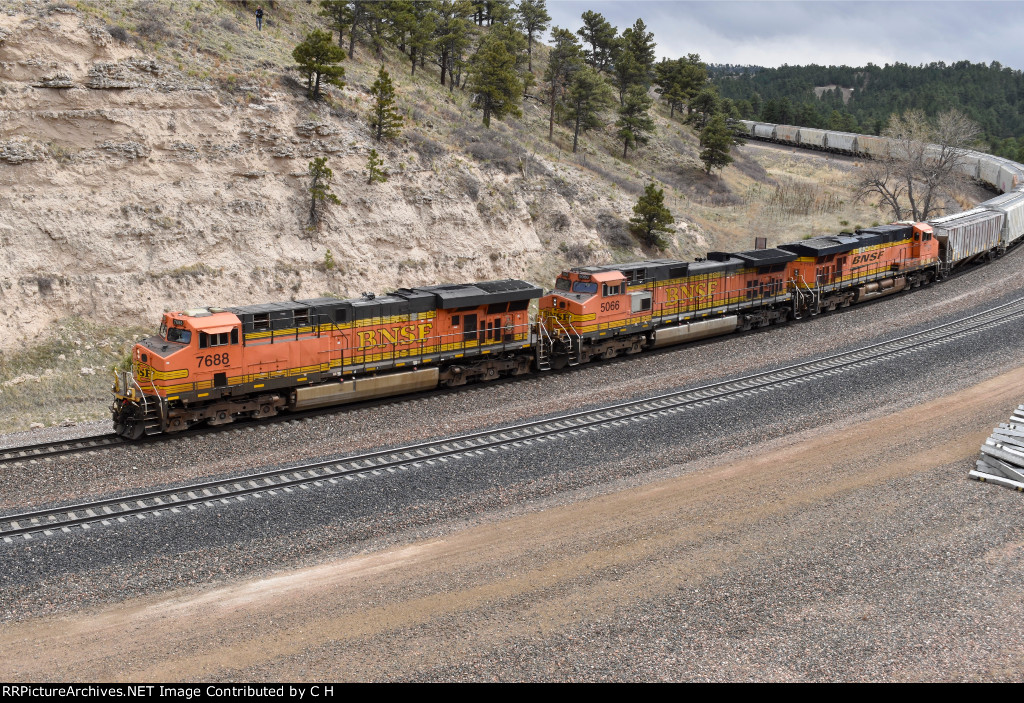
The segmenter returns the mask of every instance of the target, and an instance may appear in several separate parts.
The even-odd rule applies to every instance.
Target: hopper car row
[[[222,308],[203,308],[164,313],[158,333],[133,345],[130,368],[115,372],[111,410],[115,432],[128,438],[182,431],[200,423],[212,425],[480,381],[544,371],[799,319],[929,284],[965,264],[998,256],[1024,239],[1024,188],[1006,193],[971,210],[922,223],[898,223],[739,252],[712,252],[696,262],[666,259],[573,268],[562,272],[549,292],[521,279],[403,288],[381,297],[368,294],[352,299],[322,298]]]
[[[805,148],[879,159],[888,158],[892,148],[892,141],[884,136],[864,135],[813,128],[771,124],[739,119],[738,126],[744,136],[758,140],[791,145]],[[1024,166],[1007,159],[971,150],[957,154],[957,170],[969,177],[990,185],[1004,194],[1024,186]],[[927,145],[925,153],[928,158],[938,159],[944,156],[940,145]]]

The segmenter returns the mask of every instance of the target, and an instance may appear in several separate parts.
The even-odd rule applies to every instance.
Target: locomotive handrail
[[[168,412],[166,400],[160,396],[159,391],[155,384],[155,379],[150,379],[150,384],[154,391],[154,394],[157,399],[158,407],[161,418],[161,429],[167,426],[168,416]]]

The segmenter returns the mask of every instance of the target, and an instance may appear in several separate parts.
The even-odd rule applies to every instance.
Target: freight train
[[[549,293],[526,281],[508,280],[403,288],[379,297],[369,294],[353,299],[322,298],[224,308],[202,308],[164,314],[158,334],[133,346],[130,369],[115,372],[111,410],[116,433],[128,438],[182,431],[201,423],[213,425],[295,411],[550,370],[798,319],[929,284],[967,263],[1000,255],[1024,238],[1024,168],[1014,163],[1004,174],[1002,159],[971,153],[969,175],[1007,192],[971,210],[921,223],[897,223],[742,252],[713,252],[695,262],[666,259],[573,268],[561,273]],[[750,127],[750,136],[860,154],[877,147],[877,139],[831,132],[812,136],[802,128],[756,123]]]

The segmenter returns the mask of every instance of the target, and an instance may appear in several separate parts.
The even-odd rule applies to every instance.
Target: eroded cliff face
[[[119,41],[83,13],[65,9],[39,9],[27,15],[9,8],[0,18],[0,347],[20,345],[63,316],[79,316],[103,323],[155,321],[162,310],[200,305],[230,305],[333,294],[350,295],[408,285],[522,276],[550,286],[549,276],[565,263],[611,258],[607,229],[620,229],[631,204],[598,196],[584,183],[575,182],[567,199],[556,184],[580,179],[579,171],[536,157],[517,174],[483,168],[446,146],[439,133],[429,156],[408,140],[382,148],[371,140],[356,108],[367,105],[365,84],[334,91],[332,104],[311,102],[280,79],[285,69],[271,66],[265,77],[225,89]],[[331,206],[318,232],[307,227],[309,161],[327,155],[340,205]],[[386,183],[368,185],[364,170],[370,148],[383,152],[392,177]],[[430,123],[414,127],[429,140]]]

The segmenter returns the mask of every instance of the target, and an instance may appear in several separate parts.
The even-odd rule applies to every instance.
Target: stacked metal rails
[[[1024,492],[1024,405],[1018,405],[1008,423],[1000,423],[980,449],[981,457],[976,463],[976,469],[970,471],[970,476],[980,481],[997,483]]]

